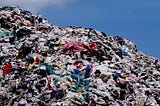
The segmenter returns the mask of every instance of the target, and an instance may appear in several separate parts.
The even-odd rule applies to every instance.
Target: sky
[[[88,28],[92,28],[105,32],[106,34],[114,36],[115,35],[121,35],[121,36],[134,42],[137,46],[139,50],[143,52],[143,53],[157,58],[160,59],[160,48],[159,50],[160,42],[160,0],[0,0],[0,4],[11,5],[18,5],[23,8],[31,11],[37,14],[41,14],[42,16],[43,17],[48,19],[52,24],[52,25],[56,25],[61,27],[72,26],[78,26]]]

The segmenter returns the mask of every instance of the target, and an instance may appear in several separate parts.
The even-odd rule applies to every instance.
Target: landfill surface
[[[0,83],[0,106],[160,106],[160,63],[158,59],[146,55],[139,51],[134,43],[120,36],[112,36],[108,35],[103,32],[91,28],[87,28],[70,26],[63,28],[51,25],[50,22],[39,15],[35,15],[28,11],[22,9],[16,6],[1,6],[0,9]]]

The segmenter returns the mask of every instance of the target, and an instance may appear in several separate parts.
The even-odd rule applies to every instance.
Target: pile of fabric
[[[69,27],[61,28],[50,24],[48,20],[17,7],[2,6],[0,9],[0,82],[1,80],[0,89],[0,105],[5,106],[77,106],[81,105],[92,106],[155,106],[159,106],[160,102],[160,63],[158,59],[147,56],[139,51],[134,43],[120,36],[111,36],[107,35],[103,32],[90,28],[74,27]]]

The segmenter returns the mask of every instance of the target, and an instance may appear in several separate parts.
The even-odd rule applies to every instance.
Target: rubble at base
[[[91,28],[87,28],[68,26],[70,27],[62,28],[51,25],[48,20],[17,7],[2,6],[0,9],[0,72],[0,82],[1,80],[0,89],[0,106],[78,106],[82,105],[87,106],[159,106],[160,102],[160,63],[158,59],[148,56],[138,51],[136,45],[132,42],[119,36],[109,36],[104,33]]]

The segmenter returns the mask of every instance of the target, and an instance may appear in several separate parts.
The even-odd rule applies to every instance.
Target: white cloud
[[[59,7],[60,5],[60,7],[66,5],[64,4],[70,3],[74,1],[77,1],[75,0],[0,0],[0,4],[5,5],[17,6],[17,5],[21,7],[22,8],[29,10],[33,12],[37,12],[43,8],[47,7],[48,6],[55,6]]]

